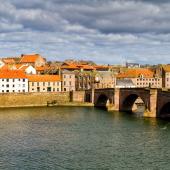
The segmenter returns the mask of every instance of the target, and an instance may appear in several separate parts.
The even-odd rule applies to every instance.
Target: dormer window
[[[143,74],[140,74],[139,76],[140,78],[144,78]]]

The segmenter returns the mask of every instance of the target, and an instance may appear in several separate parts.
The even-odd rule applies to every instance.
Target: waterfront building
[[[170,89],[170,65],[165,65],[163,66],[162,67],[162,87],[165,88],[166,88]]]
[[[133,84],[137,87],[141,88],[148,87],[157,88],[161,88],[162,86],[162,78],[157,76],[157,75],[154,74],[154,72],[148,69],[142,68],[137,68],[135,69],[128,69],[122,72],[117,75],[117,80],[127,79],[132,80]]]
[[[28,79],[23,71],[19,70],[1,70],[0,73],[0,93],[23,93],[28,92]]]
[[[87,72],[83,71],[85,72],[79,71],[77,71],[75,72],[76,76],[75,82],[76,90],[77,91],[82,90],[86,90],[92,88],[92,86],[94,83],[94,77],[96,73],[91,72],[91,71],[89,72],[85,71]]]
[[[46,63],[46,59],[41,56],[38,54],[27,54],[29,55],[25,54],[23,54],[21,55],[20,64],[28,64],[33,66],[36,67],[44,66]]]
[[[67,71],[66,70],[61,72],[62,82],[62,91],[75,91],[75,80],[76,82],[75,76],[75,72]]]
[[[116,79],[115,74],[114,76],[113,72],[109,71],[99,71],[95,76],[98,80],[96,84],[95,83],[95,88],[113,88],[115,87]]]
[[[59,75],[28,75],[27,78],[28,76],[29,84],[29,92],[60,92],[61,90],[61,79]]]

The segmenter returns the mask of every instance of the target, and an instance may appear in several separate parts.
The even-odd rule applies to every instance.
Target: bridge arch
[[[108,105],[111,104],[111,99],[105,94],[100,94],[97,99],[95,105],[96,107],[100,107],[107,108]]]
[[[167,103],[163,105],[163,106],[160,110],[159,116],[162,117],[166,117],[170,118],[170,102],[167,102]]]
[[[144,107],[143,109],[145,110],[143,110],[144,112],[147,107],[147,102],[142,98],[143,97],[139,95],[134,93],[135,94],[131,93],[133,94],[130,94],[124,98],[123,102],[122,100],[122,105],[120,110],[123,111],[130,112],[134,111],[138,109],[137,105],[135,104],[135,100],[136,102],[138,98],[139,102],[140,101],[142,102],[138,104],[142,104]]]

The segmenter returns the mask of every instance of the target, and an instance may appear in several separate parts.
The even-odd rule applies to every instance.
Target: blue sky
[[[17,56],[21,54],[32,53],[39,53],[49,60],[79,59],[92,60],[98,63],[113,64],[122,64],[126,62],[124,61],[154,64],[163,63],[170,63],[170,2],[166,0],[86,0],[11,0],[0,0],[0,54],[2,57],[11,56]]]

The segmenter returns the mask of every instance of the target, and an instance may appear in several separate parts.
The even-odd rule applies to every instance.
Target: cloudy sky
[[[15,56],[28,53],[39,53],[49,60],[63,60],[67,58],[93,60],[98,63],[121,63],[125,63],[125,61],[134,62],[155,64],[160,63],[170,63],[170,0],[26,0],[0,0],[0,56]]]

